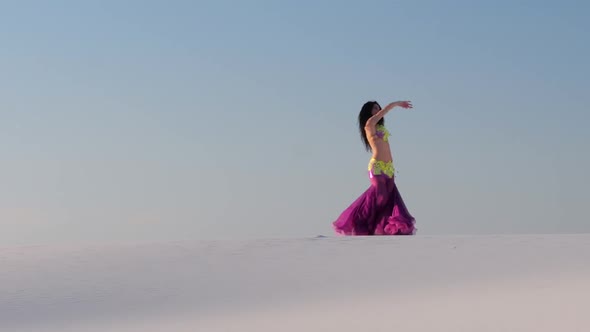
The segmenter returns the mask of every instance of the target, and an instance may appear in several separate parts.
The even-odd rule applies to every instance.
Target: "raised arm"
[[[368,120],[366,124],[366,127],[375,127],[378,122],[390,111],[395,107],[397,106],[405,108],[411,108],[413,107],[410,101],[397,101],[389,104],[384,108],[379,111],[374,115],[370,118]]]

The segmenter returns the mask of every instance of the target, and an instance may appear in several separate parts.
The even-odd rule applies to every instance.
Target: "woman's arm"
[[[410,101],[397,101],[389,104],[384,108],[379,111],[368,120],[366,126],[374,127],[387,113],[395,107],[397,106],[405,108],[411,108],[413,107]]]

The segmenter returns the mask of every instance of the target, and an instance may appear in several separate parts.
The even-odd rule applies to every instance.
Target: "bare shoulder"
[[[377,129],[377,125],[374,121],[370,121],[373,119],[369,119],[365,125],[365,131],[368,133],[374,133]]]
[[[367,122],[365,125],[364,129],[367,135],[372,134],[374,134],[376,131],[376,125],[370,122]]]

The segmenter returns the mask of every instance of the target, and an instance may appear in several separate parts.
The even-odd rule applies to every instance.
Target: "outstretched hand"
[[[409,101],[395,101],[397,102],[393,102],[394,106],[393,107],[397,106],[400,107],[408,109],[413,107],[412,103]]]
[[[413,106],[410,101],[397,101],[395,102],[390,103],[383,109],[387,111],[387,112],[389,111],[395,107],[399,107],[406,108],[406,109],[413,108]]]

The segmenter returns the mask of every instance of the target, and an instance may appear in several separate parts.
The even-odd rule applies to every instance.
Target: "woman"
[[[368,174],[370,181],[370,187],[345,210],[341,214],[337,220],[333,222],[333,227],[338,234],[347,235],[413,235],[416,231],[414,226],[415,220],[406,208],[395,182],[393,160],[389,143],[389,132],[384,125],[384,116],[395,107],[400,107],[408,109],[413,107],[409,101],[399,101],[391,103],[382,109],[378,103],[373,100],[364,104],[358,116],[360,134],[366,148],[372,155],[368,165]]]

